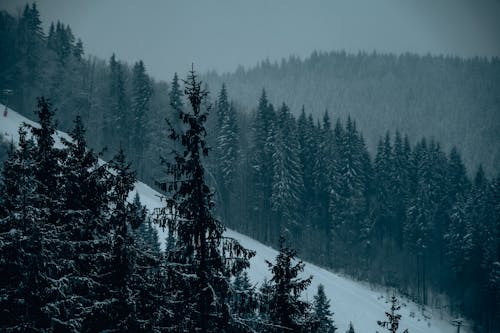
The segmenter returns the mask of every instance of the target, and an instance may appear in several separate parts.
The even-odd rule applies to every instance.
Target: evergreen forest
[[[28,4],[18,17],[0,10],[0,89],[11,89],[14,94],[0,96],[2,104],[39,123],[39,127],[24,125],[19,129],[19,145],[1,140],[0,217],[0,330],[11,332],[336,332],[334,310],[321,287],[311,302],[300,297],[312,279],[300,277],[304,263],[296,257],[371,284],[390,288],[424,306],[441,308],[470,320],[476,332],[497,332],[500,328],[500,99],[500,62],[496,59],[468,59],[434,56],[372,54],[314,53],[304,61],[292,57],[278,65],[265,61],[253,69],[240,69],[230,75],[180,70],[169,82],[155,80],[142,60],[128,65],[115,54],[104,60],[85,53],[84,43],[62,22],[53,22],[45,32],[36,4]],[[255,286],[247,276],[253,252],[223,234],[226,228],[236,230],[280,251],[276,261],[268,264],[272,279]],[[163,193],[164,207],[148,213],[133,189],[138,179]],[[380,330],[398,331],[398,300],[393,298],[385,318],[381,312]],[[56,128],[70,134],[72,140],[53,141]],[[157,228],[168,230],[168,239],[158,239]]]

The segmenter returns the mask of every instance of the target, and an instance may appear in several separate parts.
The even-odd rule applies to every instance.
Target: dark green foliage
[[[2,329],[18,331],[31,330],[78,332],[90,332],[118,328],[125,331],[150,331],[167,312],[159,303],[158,274],[152,274],[159,269],[158,243],[153,247],[154,235],[149,224],[149,245],[139,251],[131,230],[145,223],[145,212],[140,203],[130,204],[125,201],[136,180],[128,168],[122,152],[108,165],[99,166],[97,156],[86,147],[85,132],[80,116],[76,118],[70,141],[62,139],[63,148],[54,147],[54,133],[53,112],[48,102],[41,97],[37,111],[40,127],[23,125],[20,130],[19,149],[12,148],[3,169],[0,190],[1,247],[0,268],[3,278],[0,290],[3,310],[0,323]],[[148,302],[137,302],[137,294],[147,295]],[[156,314],[152,308],[159,309]]]
[[[439,295],[449,295],[451,312],[466,314],[491,331],[498,329],[499,236],[498,179],[489,179],[495,168],[496,117],[477,116],[477,101],[485,102],[488,112],[496,110],[498,59],[454,59],[450,58],[332,53],[313,56],[302,63],[302,70],[315,77],[316,93],[300,88],[289,89],[285,80],[267,87],[256,104],[258,95],[268,78],[251,83],[265,67],[286,74],[293,64],[285,61],[279,69],[272,65],[238,74],[254,73],[254,79],[234,82],[235,76],[224,76],[226,83],[216,102],[217,113],[203,125],[213,135],[214,160],[203,159],[208,187],[213,185],[218,193],[204,203],[217,199],[217,212],[225,224],[272,245],[284,229],[305,258],[375,283],[390,285],[422,303],[443,303]],[[108,277],[110,258],[127,267],[134,261],[140,268],[128,272],[124,298],[133,289],[149,301],[135,303],[138,330],[169,325],[173,311],[169,301],[174,280],[166,277],[174,272],[159,252],[157,236],[138,199],[132,206],[120,199],[128,217],[120,237],[109,225],[112,215],[117,223],[111,187],[114,181],[84,142],[99,151],[108,145],[108,158],[121,148],[128,153],[142,181],[174,186],[172,174],[164,175],[157,156],[174,166],[174,156],[166,154],[172,148],[182,151],[182,139],[169,143],[165,117],[180,136],[188,127],[179,111],[184,108],[183,94],[176,74],[171,84],[154,82],[147,74],[141,61],[129,67],[114,56],[108,62],[84,55],[83,43],[75,38],[70,27],[59,22],[53,24],[45,37],[36,5],[28,5],[17,19],[5,12],[0,12],[0,85],[15,91],[8,104],[24,115],[32,116],[34,97],[48,91],[55,106],[61,111],[56,116],[62,130],[69,131],[77,114],[73,143],[64,142],[64,153],[54,148],[50,136],[56,126],[48,105],[39,109],[44,128],[26,129],[19,150],[9,149],[2,191],[9,194],[0,197],[0,213],[5,231],[17,223],[32,231],[33,243],[16,246],[28,231],[5,233],[5,253],[16,259],[1,268],[12,273],[11,288],[22,278],[50,292],[50,298],[34,295],[33,302],[51,304],[42,311],[57,313],[61,298],[77,295],[69,308],[84,309],[72,318],[63,313],[54,317],[52,324],[40,317],[36,325],[56,325],[62,330],[80,326],[88,331],[109,328],[109,281],[97,278],[81,280],[82,276]],[[27,263],[33,272],[42,258],[51,267],[41,280],[20,273],[19,267]],[[397,128],[416,139],[423,134],[445,140],[445,148],[460,144],[447,155],[438,142],[424,139],[414,145]],[[327,92],[334,118],[324,112],[323,88]],[[174,237],[169,238],[167,256],[178,255]],[[57,289],[43,284],[45,278],[65,280]],[[388,134],[382,139],[376,154],[370,155],[365,144],[375,152],[376,139],[389,128]],[[485,163],[471,179],[464,165],[473,170],[479,160]],[[451,86],[442,79],[450,75],[465,84]],[[480,118],[492,120],[479,131],[473,131]],[[20,221],[30,215],[42,222],[28,225]],[[248,83],[255,85],[254,96],[251,89],[242,94],[238,91]],[[71,247],[57,240],[56,233],[70,241]],[[59,258],[66,263],[60,269],[52,270]],[[135,253],[130,263],[122,255],[129,251]],[[305,103],[316,118],[298,107]],[[448,120],[448,108],[460,121]],[[337,83],[333,85],[318,83],[327,78]],[[348,112],[355,116],[360,128],[347,116]],[[276,111],[270,101],[284,105]],[[83,132],[82,122],[88,123],[88,133]],[[280,97],[286,88],[286,106]],[[167,269],[158,269],[160,261]],[[19,310],[20,303],[11,307]],[[32,315],[37,304],[31,306]],[[73,290],[67,294],[58,291]]]
[[[185,84],[185,93],[190,103],[191,111],[187,112],[182,109],[176,109],[180,118],[185,126],[185,130],[179,130],[171,126],[169,137],[180,145],[182,151],[175,151],[175,163],[167,163],[167,173],[172,180],[163,185],[170,197],[166,199],[166,206],[157,211],[157,221],[163,227],[167,227],[175,242],[166,255],[169,261],[168,277],[172,292],[172,302],[179,304],[174,308],[175,314],[170,324],[178,330],[216,332],[232,327],[235,323],[227,305],[230,299],[230,278],[249,266],[248,260],[254,253],[241,247],[237,241],[223,237],[224,226],[212,215],[213,204],[213,194],[205,182],[204,176],[205,172],[202,159],[208,155],[209,149],[205,140],[206,132],[204,125],[207,119],[207,111],[202,110],[202,104],[207,95],[196,78],[195,72],[191,71]]]
[[[141,163],[144,157],[144,147],[148,145],[149,139],[147,135],[147,116],[149,111],[151,98],[153,93],[153,89],[149,78],[146,73],[145,67],[142,60],[134,64],[132,82],[132,119],[133,128],[130,145],[132,155],[134,164],[140,178],[144,177],[143,163]]]
[[[124,65],[119,61],[117,61],[115,55],[113,54],[109,62],[110,74],[109,97],[110,113],[105,120],[103,141],[101,146],[107,146],[111,152],[116,151],[120,148],[128,148],[130,143],[130,136],[128,132],[128,127],[131,122],[132,117],[130,111],[130,101],[129,96],[126,91],[126,79]]]
[[[35,279],[40,263],[40,242],[41,224],[31,223],[42,218],[40,207],[36,205],[37,193],[32,185],[35,180],[32,142],[26,141],[26,129],[20,129],[19,150],[11,150],[2,170],[1,203],[1,257],[0,266],[2,281],[1,285],[2,303],[1,328],[21,329],[23,325],[44,326],[46,322],[40,323],[41,314],[39,310],[35,312],[41,301],[40,292],[44,283],[41,279]]]
[[[255,289],[255,286],[252,286],[246,271],[242,271],[236,275],[231,287],[231,292],[232,296],[229,305],[231,309],[234,320],[233,331],[238,332],[245,331],[253,329],[258,330],[263,319],[259,316],[258,309],[260,304],[259,303],[258,295]]]
[[[334,333],[337,329],[332,318],[333,314],[330,309],[330,300],[326,296],[324,290],[324,286],[319,284],[317,293],[314,297],[313,306],[313,311],[314,319],[317,323],[318,327],[312,332],[323,333]]]
[[[253,186],[250,198],[250,207],[251,217],[259,222],[261,226],[259,232],[265,241],[270,242],[275,238],[273,237],[279,230],[271,219],[270,213],[271,211],[271,198],[274,173],[273,162],[273,150],[271,145],[276,118],[274,107],[268,101],[266,93],[263,89],[260,97],[252,128],[252,147],[250,153],[251,178],[254,185]]]
[[[355,123],[349,117],[338,149],[338,159],[335,166],[335,176],[331,186],[329,208],[330,215],[335,244],[333,250],[335,261],[344,260],[348,262],[354,262],[359,258],[355,254],[356,245],[362,240],[364,224],[367,208],[366,190],[368,185],[366,181],[365,167],[364,160],[366,147],[365,147],[361,137],[357,131]]]
[[[498,56],[491,58],[485,57],[463,58],[446,55],[384,54],[373,52],[360,52],[352,53],[340,50],[326,52],[315,51],[303,60],[293,56],[274,63],[264,60],[256,66],[224,75],[212,71],[203,78],[211,88],[219,87],[224,81],[234,97],[245,109],[252,110],[255,106],[255,101],[263,87],[269,94],[270,102],[276,104],[285,101],[295,115],[299,116],[302,104],[312,113],[315,119],[321,119],[326,108],[344,120],[349,115],[357,120],[359,130],[363,133],[369,149],[374,154],[379,137],[389,130],[394,131],[398,129],[415,140],[425,137],[433,137],[442,143],[446,151],[457,144],[468,169],[475,168],[478,161],[483,161],[487,174],[494,176],[500,167],[500,151],[498,147],[499,102],[497,98],[500,93],[500,60]]]
[[[240,158],[239,135],[239,130],[237,116],[234,104],[229,102],[227,92],[225,86],[223,85],[219,94],[216,105],[217,124],[216,129],[217,130],[215,155],[216,157],[216,183],[218,194],[220,197],[219,204],[222,208],[223,217],[223,221],[229,220],[229,210],[232,209],[236,201],[235,194],[235,188],[237,180],[237,170]]]
[[[297,208],[301,203],[303,188],[303,183],[299,153],[299,143],[296,134],[296,127],[295,120],[291,115],[287,106],[283,104],[278,112],[275,125],[272,129],[271,140],[269,144],[272,150],[272,171],[273,175],[271,193],[271,209],[277,216],[273,219],[278,223],[277,230],[281,233],[286,233],[290,238],[295,237],[299,238],[301,232],[300,217]]]
[[[267,262],[272,275],[268,285],[262,290],[264,297],[268,302],[266,311],[269,319],[269,332],[305,332],[313,326],[313,321],[310,315],[310,304],[307,303],[300,299],[302,293],[311,283],[312,277],[304,279],[298,278],[298,274],[303,271],[304,265],[302,261],[294,262],[296,251],[290,248],[285,245],[285,240],[282,236],[280,239],[280,251],[276,259],[276,263]]]

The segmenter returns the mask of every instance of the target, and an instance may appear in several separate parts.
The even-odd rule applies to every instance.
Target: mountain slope
[[[384,312],[388,310],[390,306],[387,302],[390,296],[381,288],[375,289],[366,284],[354,281],[306,262],[304,276],[314,275],[312,284],[304,295],[308,300],[312,300],[313,296],[316,292],[318,284],[323,284],[328,298],[330,298],[335,321],[340,333],[344,333],[347,329],[350,321],[353,323],[357,333],[383,331],[377,327],[376,321],[385,319]],[[445,333],[452,333],[457,330],[450,324],[450,318],[446,313],[428,308],[424,314],[429,319],[425,319],[417,304],[399,297],[403,305],[401,310],[402,318],[400,328],[408,328],[410,333],[422,333],[426,332]],[[273,261],[277,254],[276,251],[248,237],[227,229],[226,236],[237,238],[242,245],[257,252],[256,256],[252,259],[249,274],[254,283],[258,283],[266,277],[270,277],[265,260]],[[24,122],[35,125],[36,124],[10,109],[6,118],[0,115],[0,135],[8,141],[17,141],[17,133],[19,126]],[[137,181],[134,193],[129,194],[132,199],[136,192],[139,194],[142,202],[150,211],[162,205],[159,193],[143,183]],[[159,229],[160,239],[164,240],[166,236],[163,230]],[[68,138],[67,134],[58,131],[58,136]],[[4,106],[0,104],[0,110],[4,111]],[[461,331],[467,333],[467,329]],[[60,145],[59,139],[56,144]]]
[[[303,60],[296,57],[285,58],[279,63],[264,61],[255,67],[246,69],[241,68],[233,73],[219,74],[212,72],[202,77],[212,91],[218,91],[224,82],[230,95],[248,111],[256,107],[261,92],[264,87],[270,101],[277,107],[284,101],[297,116],[303,104],[307,113],[311,113],[317,118],[321,118],[326,108],[334,119],[340,117],[344,122],[349,114],[357,123],[371,152],[375,152],[378,140],[389,130],[393,135],[396,130],[409,135],[410,141],[415,142],[423,137],[435,138],[447,152],[455,145],[460,151],[469,170],[473,172],[481,162],[489,175],[496,175],[500,167],[500,58],[486,59],[481,58],[467,59],[438,56],[420,56],[412,54],[397,55],[370,53],[349,54],[344,52],[314,53]]]

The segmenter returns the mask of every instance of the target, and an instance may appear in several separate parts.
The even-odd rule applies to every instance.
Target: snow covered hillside
[[[352,322],[357,333],[373,333],[377,331],[382,332],[382,329],[377,326],[376,321],[385,319],[384,312],[390,308],[388,301],[391,295],[387,295],[383,289],[375,290],[366,284],[354,281],[306,262],[304,276],[313,275],[313,282],[304,297],[311,300],[317,289],[318,284],[323,284],[327,295],[331,300],[331,306],[339,333],[344,333],[347,329],[350,321]],[[399,296],[402,306],[401,311],[402,319],[400,325],[400,330],[408,329],[410,333],[454,333],[457,329],[451,325],[451,318],[440,310],[426,308],[425,313],[426,320],[418,305]],[[243,246],[256,251],[256,255],[252,260],[249,274],[252,280],[257,283],[270,276],[265,260],[272,260],[278,255],[276,251],[248,237],[228,229],[226,235],[238,239]],[[0,114],[0,134],[7,141],[17,141],[18,129],[22,122],[33,123],[10,109],[6,118]],[[136,182],[135,191],[139,194],[142,202],[151,210],[161,205],[160,194],[141,182]],[[160,229],[160,238],[165,239],[165,233]],[[66,133],[58,132],[58,135],[67,137]],[[0,111],[4,111],[4,106],[0,104]],[[467,333],[467,328],[461,331]]]

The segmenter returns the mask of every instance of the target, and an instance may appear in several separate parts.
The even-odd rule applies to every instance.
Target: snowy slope
[[[366,284],[353,281],[312,264],[306,263],[304,276],[313,275],[312,284],[305,295],[306,299],[311,300],[317,289],[318,284],[323,284],[327,295],[330,299],[335,321],[340,333],[345,333],[351,320],[357,333],[365,333],[384,332],[377,326],[376,321],[385,319],[384,313],[391,306],[386,302],[390,296],[382,288],[375,290]],[[449,316],[439,310],[426,309],[425,316],[430,319],[424,319],[422,312],[416,304],[400,297],[400,301],[403,305],[400,312],[402,316],[400,327],[402,332],[407,327],[410,333],[456,333],[456,328],[451,325]],[[252,259],[249,274],[253,282],[258,283],[266,277],[270,277],[265,260],[273,261],[277,254],[276,251],[246,236],[231,230],[227,230],[226,235],[238,239],[244,247],[257,251],[256,256]],[[2,116],[4,106],[0,103],[0,135],[4,137],[4,140],[16,142],[19,125],[23,122],[35,124],[12,110],[9,110],[7,118]],[[139,194],[142,202],[150,210],[161,206],[160,194],[145,184],[137,182],[134,190]],[[165,233],[160,229],[160,239],[165,239]],[[58,132],[59,136],[67,137],[66,133]],[[468,333],[467,329],[462,328],[462,333]]]

